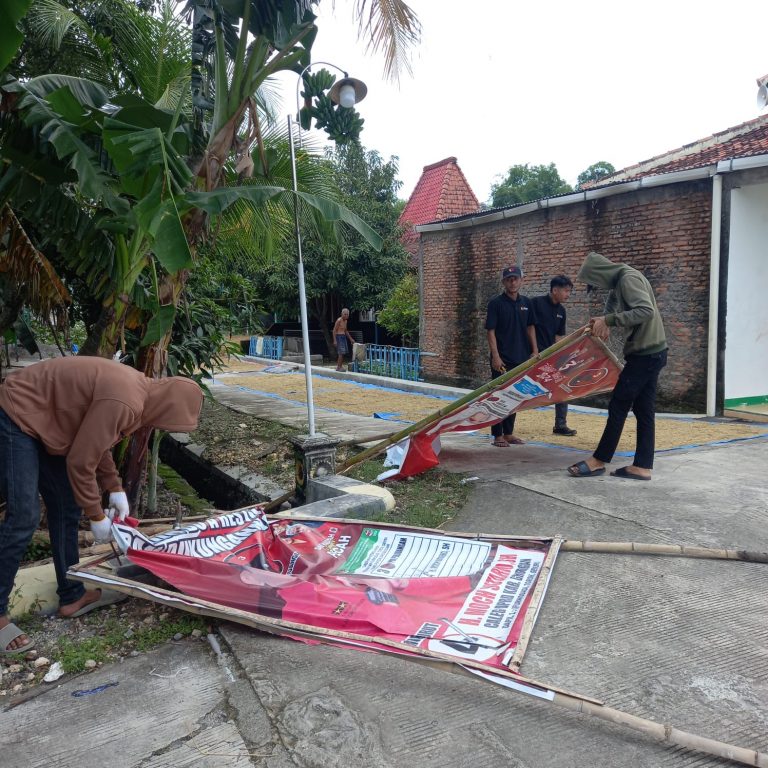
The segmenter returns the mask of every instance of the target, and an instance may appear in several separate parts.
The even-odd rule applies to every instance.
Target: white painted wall
[[[768,184],[758,184],[732,190],[728,271],[725,366],[725,399],[768,395]]]

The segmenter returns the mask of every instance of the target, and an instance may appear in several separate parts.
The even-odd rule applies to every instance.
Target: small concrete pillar
[[[316,478],[323,477],[335,474],[336,447],[340,441],[325,434],[317,434],[313,437],[303,435],[289,438],[294,447],[295,469],[295,485],[297,498],[302,504],[316,501],[312,480]]]

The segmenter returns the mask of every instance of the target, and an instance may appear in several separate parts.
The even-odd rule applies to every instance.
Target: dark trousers
[[[501,421],[491,426],[491,433],[494,438],[498,438],[504,435],[509,435],[513,434],[516,417],[515,413],[514,413],[506,417]],[[501,376],[505,373],[494,370],[491,366],[491,378],[492,380]],[[509,364],[505,361],[504,363],[508,371],[520,363]]]
[[[80,599],[85,591],[84,584],[66,579],[67,569],[79,561],[78,540],[78,526],[82,511],[75,501],[66,471],[65,457],[48,455],[40,442],[20,430],[4,411],[0,410],[0,494],[6,501],[5,515],[0,527],[0,616],[6,614],[16,575],[22,558],[39,523],[41,514],[39,495],[44,496],[60,605],[67,605]]]
[[[611,398],[608,409],[608,419],[598,446],[593,455],[598,460],[607,463],[611,462],[619,442],[628,413],[631,407],[637,421],[637,440],[633,464],[639,468],[653,469],[655,441],[655,405],[658,377],[667,361],[667,349],[660,353],[649,355],[628,355]]]
[[[567,427],[567,421],[568,403],[557,403],[555,406],[555,428],[563,428]]]

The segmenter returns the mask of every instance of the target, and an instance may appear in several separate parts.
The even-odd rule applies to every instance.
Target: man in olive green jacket
[[[587,255],[577,278],[593,287],[610,289],[604,315],[590,319],[591,334],[603,340],[607,340],[613,327],[623,328],[627,334],[624,346],[625,366],[620,375],[609,404],[607,422],[599,444],[592,457],[569,467],[567,472],[575,477],[589,477],[603,474],[614,456],[630,407],[634,412],[637,423],[637,438],[633,465],[620,468],[610,474],[627,479],[650,480],[655,448],[655,403],[658,377],[667,360],[667,345],[663,324],[650,283],[641,272],[625,264],[615,263],[598,253],[592,252]]]

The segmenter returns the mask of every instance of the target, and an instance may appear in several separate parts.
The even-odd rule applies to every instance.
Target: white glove
[[[101,520],[91,520],[90,527],[95,543],[101,544],[108,543],[112,540],[111,535],[112,522],[109,517],[106,517]],[[107,510],[105,510],[106,515]]]
[[[126,517],[130,514],[129,504],[125,492],[122,491],[118,492],[113,492],[109,494],[109,508],[105,513],[111,521],[116,521],[123,522]]]

